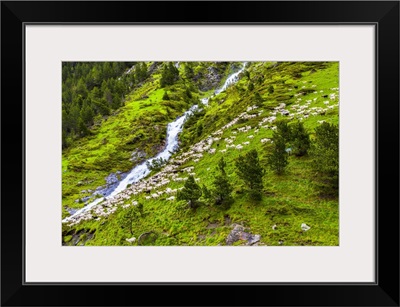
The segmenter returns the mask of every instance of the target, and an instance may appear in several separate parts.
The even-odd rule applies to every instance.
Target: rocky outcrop
[[[200,72],[194,76],[193,80],[197,83],[200,90],[203,91],[208,91],[214,88],[217,88],[220,83],[222,79],[222,74],[219,73],[217,68],[213,67],[208,67],[206,73],[202,73]]]
[[[228,245],[232,245],[236,242],[240,240],[241,241],[243,241],[243,245],[254,245],[260,241],[261,237],[260,235],[254,235],[250,233],[244,231],[245,227],[241,225],[237,224],[233,224],[233,229],[228,236],[226,240],[226,244]]]

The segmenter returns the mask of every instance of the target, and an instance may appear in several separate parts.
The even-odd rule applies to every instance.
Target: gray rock
[[[226,244],[229,245],[234,245],[232,244],[239,240],[244,241],[245,246],[246,245],[252,245],[260,241],[261,237],[260,235],[254,235],[250,233],[243,231],[246,229],[241,225],[237,224],[233,224],[233,229],[228,236],[226,240]]]

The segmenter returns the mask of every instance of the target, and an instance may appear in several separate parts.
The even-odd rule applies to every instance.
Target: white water
[[[215,91],[215,95],[217,95],[222,92],[226,90],[228,86],[229,86],[235,83],[239,80],[239,75],[245,68],[247,64],[247,62],[244,62],[242,68],[238,71],[235,73],[234,73],[227,78],[223,86]]]
[[[147,166],[146,162],[151,162],[155,159],[161,158],[165,160],[169,159],[178,146],[178,134],[182,131],[183,125],[190,114],[191,114],[198,109],[198,105],[194,105],[180,117],[167,125],[167,143],[165,149],[154,157],[133,168],[130,172],[119,184],[107,198],[112,198],[127,188],[128,184],[134,183],[147,176],[151,172]],[[238,76],[244,69],[247,63],[245,62],[240,70],[229,76],[222,87],[214,92],[216,96],[223,91],[225,91],[228,86],[238,81]],[[67,222],[73,217],[78,216],[82,213],[87,211],[105,199],[106,198],[99,198],[77,211],[72,215],[64,219],[63,222]],[[204,104],[208,103],[209,98],[204,98],[200,100]]]

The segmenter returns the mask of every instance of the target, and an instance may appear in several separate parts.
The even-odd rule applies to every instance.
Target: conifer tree
[[[218,165],[219,174],[216,175],[213,182],[213,188],[211,192],[211,197],[215,205],[220,206],[226,210],[234,201],[232,196],[233,188],[229,182],[228,177],[225,171],[226,163],[222,157],[219,162]]]
[[[254,89],[254,84],[250,81],[248,85],[248,89],[249,91],[253,91]]]
[[[165,91],[163,96],[163,100],[170,100],[170,98],[167,92],[168,91]]]
[[[309,149],[311,144],[310,141],[310,136],[309,134],[304,127],[303,123],[301,122],[297,122],[292,125],[291,126],[291,148],[294,155],[298,156],[302,156],[306,155]]]
[[[277,133],[274,133],[274,135],[272,139],[273,143],[272,144],[272,152],[270,152],[267,156],[268,166],[269,164],[270,169],[274,171],[275,173],[279,175],[283,173],[288,163],[288,155],[286,151],[286,143],[284,138],[281,134]]]
[[[285,144],[290,143],[292,139],[292,134],[291,129],[288,124],[288,121],[286,120],[280,120],[282,121],[277,121],[276,124],[277,128],[275,133],[274,131],[274,134],[278,134],[282,137]]]
[[[184,188],[180,191],[178,191],[177,196],[177,200],[180,201],[186,201],[188,205],[189,208],[194,209],[198,207],[200,203],[199,199],[202,195],[202,190],[200,186],[196,184],[196,183],[193,176],[189,176],[185,183]]]
[[[238,157],[235,163],[237,175],[242,179],[248,188],[251,195],[253,199],[260,200],[263,187],[263,178],[265,171],[261,165],[259,159],[258,152],[254,149],[247,153]]]
[[[338,187],[339,165],[339,131],[338,126],[331,124],[325,122],[319,126],[315,130],[315,138],[312,143],[310,150],[310,154],[313,158],[313,167],[320,175],[325,175],[327,180],[330,181],[331,187],[336,188]]]
[[[260,94],[258,93],[260,92],[255,92],[254,95],[254,101],[256,106],[261,107],[263,106],[263,100]]]
[[[95,115],[93,110],[90,105],[86,102],[85,102],[81,110],[80,115],[80,116],[85,124],[88,125],[92,125],[93,123],[93,119]]]
[[[169,63],[165,64],[164,65],[161,76],[160,83],[160,87],[162,88],[166,86],[174,84],[175,81],[178,80],[179,76],[179,70],[174,66],[173,62],[167,62]]]

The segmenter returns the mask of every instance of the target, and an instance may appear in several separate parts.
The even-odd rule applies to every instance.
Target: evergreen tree
[[[273,133],[275,134],[279,134],[283,139],[283,140],[285,143],[286,144],[290,143],[292,139],[292,134],[291,129],[288,124],[288,121],[286,120],[276,121],[277,131]]]
[[[137,82],[141,82],[145,80],[147,76],[147,65],[143,62],[139,62],[141,63],[137,63],[135,67],[135,77],[137,81]]]
[[[163,100],[170,100],[170,96],[169,98],[167,91],[165,91],[163,96]]]
[[[196,184],[196,183],[193,176],[189,176],[185,183],[184,188],[180,191],[178,191],[177,196],[177,200],[180,201],[186,201],[188,205],[189,208],[194,209],[198,207],[200,203],[199,199],[202,195],[202,190],[200,186]]]
[[[87,90],[85,82],[84,83],[83,79],[79,79],[79,80],[76,87],[76,95],[80,95],[84,100],[86,98],[88,94],[88,90]]]
[[[249,91],[253,91],[254,89],[254,84],[250,81],[248,85],[248,89]]]
[[[244,70],[243,73],[244,77],[248,80],[250,81],[250,74],[248,70]]]
[[[211,197],[211,192],[203,183],[202,190],[202,194],[205,199],[211,199],[212,195]]]
[[[315,138],[312,143],[310,150],[310,154],[313,158],[313,167],[320,175],[324,175],[330,183],[331,187],[338,188],[339,166],[339,131],[338,126],[331,124],[325,122],[319,126],[315,130]]]
[[[229,207],[234,201],[232,196],[233,188],[229,182],[228,177],[225,171],[226,163],[222,157],[218,164],[218,169],[220,173],[214,179],[213,184],[213,188],[211,192],[211,197],[213,200],[215,205],[220,206],[225,209]]]
[[[67,140],[67,133],[65,129],[63,127],[62,132],[62,149],[67,148],[68,145]]]
[[[66,132],[67,135],[70,132],[71,128],[71,126],[68,114],[64,108],[62,111],[62,130]]]
[[[309,134],[304,127],[303,123],[301,122],[297,122],[292,125],[291,126],[291,146],[293,154],[297,156],[301,156],[306,155],[309,149],[311,144],[310,141],[310,136]]]
[[[85,102],[82,109],[81,108],[80,116],[85,124],[88,125],[92,125],[93,123],[93,119],[95,115],[93,110],[90,105],[86,102]]]
[[[260,94],[258,93],[260,92],[255,92],[254,95],[254,102],[256,106],[261,107],[263,106],[263,100]]]
[[[137,220],[143,216],[143,204],[141,203],[136,204],[138,205],[134,205],[129,207],[123,211],[122,221],[123,227],[125,227],[129,229],[131,235],[133,235],[133,223]]]
[[[174,84],[178,79],[179,77],[179,70],[174,66],[173,62],[167,62],[169,63],[165,64],[164,65],[161,76],[160,83],[160,87],[162,88],[166,86]]]
[[[272,85],[271,84],[268,88],[268,93],[270,94],[274,93],[274,86]]]
[[[272,139],[273,143],[272,144],[272,152],[271,152],[267,155],[267,159],[269,167],[277,174],[282,174],[284,171],[288,163],[288,159],[286,149],[286,143],[284,138],[281,134],[277,133],[274,133],[274,135]]]
[[[85,136],[90,134],[90,130],[89,130],[81,117],[79,117],[78,122],[78,132],[81,136]]]
[[[203,126],[202,122],[199,122],[197,126],[196,133],[198,138],[199,137],[202,135],[203,130]]]
[[[258,152],[254,149],[247,153],[238,157],[235,163],[237,175],[242,179],[247,186],[250,192],[250,194],[254,199],[259,200],[261,199],[261,194],[263,187],[263,178],[265,171],[262,167],[259,160]]]
[[[72,105],[69,111],[68,116],[70,128],[71,132],[73,129],[75,132],[78,131],[78,121],[80,117],[80,110],[79,106],[74,104],[75,105]]]
[[[192,63],[188,62],[187,61],[184,65],[184,73],[186,78],[188,79],[192,79],[194,76],[193,68],[192,67]]]
[[[102,116],[106,116],[109,115],[111,111],[109,105],[108,107],[108,103],[104,99],[101,99],[93,101],[95,107],[97,111],[98,114],[99,112]]]

